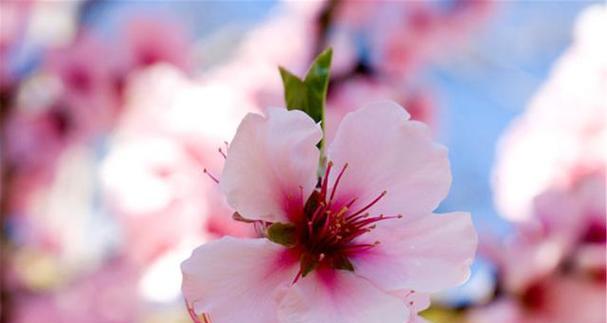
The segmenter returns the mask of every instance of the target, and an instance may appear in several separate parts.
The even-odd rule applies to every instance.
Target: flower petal
[[[289,208],[301,207],[315,186],[319,152],[316,146],[322,136],[320,128],[311,118],[301,111],[288,111],[284,109],[273,108],[268,110],[267,118],[254,114],[248,114],[242,121],[230,146],[219,186],[225,194],[230,205],[245,218],[273,222],[288,221]]]
[[[334,169],[341,169],[347,163],[347,168],[337,188],[336,203],[342,205],[357,197],[352,209],[359,209],[367,204],[384,191],[388,193],[368,211],[373,214],[402,214],[410,216],[416,216],[430,213],[446,195],[450,186],[451,178],[449,163],[446,148],[433,142],[429,130],[423,123],[409,120],[409,115],[402,107],[392,102],[382,102],[361,109],[347,115],[343,120],[328,151],[328,157],[334,164]],[[333,172],[329,183],[334,183],[338,172]]]
[[[404,300],[406,304],[411,310],[412,314],[416,314],[428,308],[431,302],[429,294],[420,293],[412,290],[400,290],[396,291],[391,291],[390,294],[394,295]]]
[[[404,323],[409,316],[409,312],[402,299],[379,290],[366,280],[349,271],[324,269],[315,271],[308,276],[299,280],[295,285],[286,291],[280,301],[278,315],[280,323],[357,323],[361,322],[370,323]]]
[[[288,285],[294,278],[297,272],[297,259],[289,255],[286,249],[265,239],[242,239],[227,237],[206,244],[196,249],[190,258],[183,262],[181,266],[183,275],[182,289],[188,305],[195,314],[199,316],[205,313],[215,323],[231,323],[235,322],[268,323],[276,322],[276,302],[272,297],[279,286]]]
[[[477,236],[469,214],[461,212],[456,212],[443,215],[432,215],[399,219],[384,222],[368,234],[361,236],[369,243],[380,240],[380,245],[354,256],[351,259],[357,274],[368,279],[378,286],[386,290],[411,289],[420,292],[431,293],[455,286],[465,281],[469,275],[470,266],[474,257],[477,243]]]

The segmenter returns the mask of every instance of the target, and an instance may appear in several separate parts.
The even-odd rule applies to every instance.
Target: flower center
[[[328,267],[337,269],[354,270],[348,258],[355,254],[372,248],[381,242],[366,243],[357,242],[356,238],[374,229],[377,222],[390,219],[401,218],[401,215],[387,216],[382,214],[373,216],[367,211],[387,194],[387,190],[382,192],[366,205],[356,209],[351,208],[357,200],[356,197],[343,206],[337,207],[333,205],[335,194],[340,181],[347,168],[347,163],[341,169],[330,191],[328,183],[329,175],[334,164],[329,162],[325,173],[319,186],[311,195],[306,202],[301,220],[295,223],[295,247],[301,254],[301,268],[297,278],[301,275],[304,276],[318,266]]]

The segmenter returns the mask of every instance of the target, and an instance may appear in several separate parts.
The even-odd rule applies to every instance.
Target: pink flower
[[[467,278],[476,247],[476,236],[469,214],[458,212],[439,216],[431,212],[447,194],[451,178],[446,148],[432,142],[428,130],[422,123],[411,121],[403,108],[393,103],[385,102],[361,109],[345,117],[327,151],[328,165],[319,182],[317,176],[319,152],[316,146],[322,136],[319,125],[302,112],[270,108],[267,118],[251,113],[244,118],[231,144],[219,186],[238,215],[266,229],[266,238],[251,239],[223,238],[199,247],[182,265],[184,294],[193,317],[196,321],[229,322],[365,322],[400,323],[411,320],[424,305],[414,294],[427,294],[460,284]]]
[[[186,71],[191,68],[192,64],[190,55],[192,51],[189,37],[182,25],[165,17],[143,16],[135,17],[129,21],[124,30],[125,38],[122,40],[124,48],[123,57],[128,68],[141,68],[153,65],[162,62],[167,63]]]

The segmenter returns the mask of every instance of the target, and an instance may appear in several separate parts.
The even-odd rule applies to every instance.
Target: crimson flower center
[[[382,215],[372,215],[367,211],[386,195],[387,191],[382,192],[365,206],[352,208],[358,198],[354,198],[343,206],[334,206],[334,199],[338,185],[346,169],[348,164],[345,164],[339,173],[330,191],[328,181],[334,163],[329,162],[325,173],[318,187],[311,195],[304,206],[303,215],[295,224],[296,240],[296,248],[301,254],[302,262],[309,261],[315,266],[322,266],[340,269],[354,270],[348,259],[352,255],[372,248],[380,243],[379,241],[361,243],[355,239],[373,230],[380,221],[403,217],[399,215],[391,216]]]

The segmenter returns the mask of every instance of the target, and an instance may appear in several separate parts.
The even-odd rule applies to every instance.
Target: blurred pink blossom
[[[75,129],[75,134],[89,138],[100,131],[107,131],[118,114],[121,100],[116,67],[112,61],[110,47],[93,34],[82,30],[71,45],[67,47],[53,50],[47,55],[45,65],[45,72],[57,77],[61,80],[62,91],[56,103],[64,108],[71,120],[72,125]]]
[[[234,58],[227,63],[210,71],[206,78],[222,82],[237,90],[247,94],[249,98],[257,107],[280,106],[284,102],[280,75],[277,68],[281,66],[302,75],[315,54],[314,49],[315,39],[314,18],[320,2],[293,2],[284,4],[276,14],[272,16],[265,22],[248,32],[234,53]],[[289,46],[275,46],[275,44],[289,43]]]
[[[249,235],[250,231],[242,224],[214,219],[232,216],[230,210],[214,197],[218,195],[216,185],[204,172],[207,167],[211,173],[219,171],[223,159],[218,149],[225,148],[224,142],[236,128],[239,118],[253,108],[239,94],[220,84],[196,82],[189,79],[173,67],[166,65],[157,65],[141,71],[129,81],[126,92],[127,101],[124,113],[118,124],[110,150],[102,168],[101,176],[107,201],[117,215],[124,232],[128,254],[146,263],[190,237],[209,238],[226,234]],[[208,198],[218,203],[209,203]]]
[[[604,25],[607,10],[601,6],[595,6],[586,10],[578,20],[574,45],[559,61],[550,78],[532,102],[530,108],[511,128],[502,142],[495,174],[496,201],[504,215],[515,222],[516,231],[502,243],[487,241],[480,250],[497,264],[500,290],[494,301],[470,314],[472,322],[604,322],[606,255],[605,169],[607,158],[605,147],[607,135],[605,119],[607,107],[604,95],[607,90],[607,55],[606,46],[597,40]]]
[[[605,322],[605,291],[604,287],[591,281],[586,281],[568,277],[549,277],[539,284],[532,286],[520,295],[520,299],[505,297],[486,306],[475,309],[469,314],[468,322],[475,323],[493,322],[498,323],[543,323],[547,322],[562,323],[579,322],[598,323]]]
[[[7,140],[5,161],[10,169],[11,195],[8,208],[11,214],[24,214],[26,204],[31,203],[30,197],[40,188],[50,183],[53,179],[58,161],[69,147],[90,143],[101,133],[109,129],[118,112],[120,100],[115,87],[113,70],[107,56],[107,47],[93,35],[83,31],[71,45],[50,50],[44,57],[40,70],[37,71],[10,94],[12,99],[6,109],[5,127]]]
[[[14,322],[25,323],[47,322],[66,323],[76,322],[95,323],[126,323],[137,322],[142,309],[137,302],[136,287],[137,270],[125,264],[119,263],[109,263],[95,272],[79,278],[69,285],[63,287],[60,291],[51,294],[27,295],[17,301],[14,316]]]
[[[0,21],[0,89],[4,90],[14,80],[9,69],[9,58],[21,44],[21,40],[25,33],[31,12],[31,8],[35,1],[0,1],[0,10],[2,13],[2,18]]]
[[[143,68],[159,63],[163,63],[172,65],[180,69],[184,72],[190,71],[192,67],[192,56],[193,52],[189,35],[183,25],[177,22],[161,16],[135,16],[125,24],[123,33],[124,37],[120,42],[123,50],[119,56],[127,70]]]
[[[40,259],[52,258],[52,271],[59,273],[41,285],[34,274],[38,267],[26,261],[14,261],[7,264],[8,271],[14,276],[11,282],[23,289],[47,289],[69,280],[69,277],[78,275],[98,266],[102,260],[108,241],[102,241],[103,228],[99,228],[93,235],[87,230],[94,220],[97,213],[92,202],[94,195],[94,159],[92,151],[85,145],[76,145],[66,150],[57,161],[52,178],[45,181],[44,185],[23,187],[17,186],[23,182],[12,183],[14,192],[27,193],[28,200],[18,205],[19,209],[13,210],[11,221],[13,225],[10,232],[14,245],[19,255],[37,254]],[[12,179],[18,181],[34,180],[36,173],[29,176],[15,175]]]
[[[446,46],[457,48],[464,44],[476,26],[486,19],[490,13],[493,5],[491,1],[465,1],[455,1],[450,8],[441,8],[439,4],[430,2],[382,2],[368,9],[369,4],[353,2],[345,2],[341,17],[353,20],[346,23],[355,25],[365,23],[358,27],[370,35],[369,39],[371,48],[370,56],[372,64],[387,76],[404,79],[411,78],[419,69],[443,53]]]

